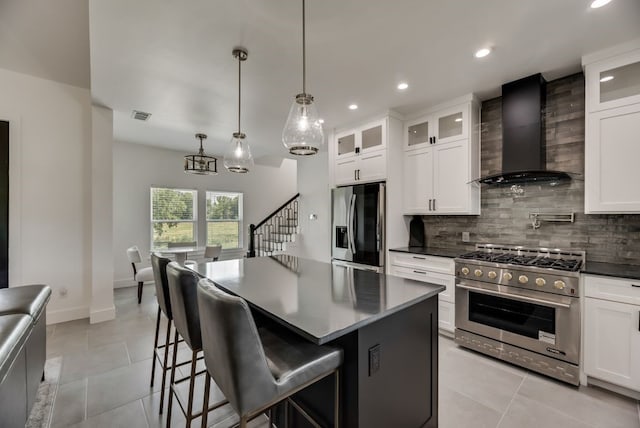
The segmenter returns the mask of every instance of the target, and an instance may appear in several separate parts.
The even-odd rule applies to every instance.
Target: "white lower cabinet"
[[[396,276],[436,284],[443,285],[447,288],[439,295],[439,329],[449,333],[453,333],[455,329],[455,308],[454,291],[455,283],[453,259],[444,257],[428,256],[418,255],[411,253],[391,251],[389,253],[390,266],[389,273]]]
[[[584,285],[586,298],[585,302],[584,327],[584,371],[587,376],[635,391],[640,392],[640,304],[636,304],[640,298],[639,281],[585,275]]]

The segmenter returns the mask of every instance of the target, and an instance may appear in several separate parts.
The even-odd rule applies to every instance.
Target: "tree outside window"
[[[155,250],[160,249],[166,249],[170,243],[182,243],[186,246],[192,245],[197,242],[197,191],[191,190],[164,188],[151,188],[151,248]]]
[[[221,245],[223,249],[237,249],[243,247],[243,228],[242,224],[243,198],[243,193],[215,192],[211,191],[206,193],[207,244],[208,245]]]

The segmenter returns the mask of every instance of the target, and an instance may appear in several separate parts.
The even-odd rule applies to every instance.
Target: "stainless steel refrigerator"
[[[385,236],[385,183],[371,183],[337,188],[332,190],[332,258],[334,264],[347,265],[357,268],[384,272]]]

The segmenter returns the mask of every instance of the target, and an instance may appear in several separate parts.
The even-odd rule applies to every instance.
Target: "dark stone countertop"
[[[431,298],[444,290],[445,286],[361,270],[290,256],[272,256],[203,263],[193,268],[200,276],[207,278],[226,291],[243,298],[257,310],[313,342],[323,344]]]
[[[633,265],[619,264],[600,262],[593,262],[587,261],[585,268],[582,269],[581,273],[588,274],[606,276],[625,278],[629,279],[640,280],[640,265]]]
[[[402,252],[414,254],[452,258],[455,258],[464,253],[465,251],[456,250],[452,249],[448,249],[428,247],[403,247],[399,248],[395,248],[389,249],[389,251]]]

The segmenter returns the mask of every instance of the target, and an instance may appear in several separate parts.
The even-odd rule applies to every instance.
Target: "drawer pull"
[[[419,274],[426,275],[426,272],[424,271],[413,270],[413,272]]]
[[[632,287],[636,288],[640,288],[640,285],[636,284],[631,284]]]
[[[639,319],[638,327],[638,331],[640,331],[640,311],[638,311]]]
[[[414,259],[422,260],[426,260],[426,258],[422,257],[413,256]]]

